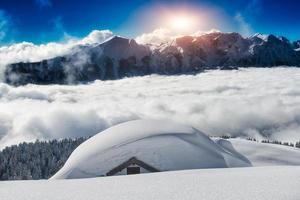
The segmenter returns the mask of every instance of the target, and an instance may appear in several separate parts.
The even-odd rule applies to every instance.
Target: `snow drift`
[[[251,163],[254,167],[269,166],[300,166],[300,149],[282,145],[256,142],[243,139],[235,138],[236,139],[222,140],[217,140],[216,142],[225,149],[232,148],[236,150],[247,158]]]
[[[168,199],[177,200],[196,200],[200,199],[211,200],[289,200],[298,200],[300,195],[300,167],[283,166],[279,167],[234,168],[192,170],[168,172],[149,174],[144,174],[136,176],[119,176],[102,178],[62,180],[56,180],[50,181],[46,180],[32,181],[4,181],[0,182],[0,194],[1,200],[39,200],[43,199],[60,200],[97,200],[101,199],[106,200],[164,200]]]
[[[81,178],[86,178],[91,177],[104,176],[112,169],[133,157],[137,158],[161,171],[180,170],[188,169],[211,168],[242,167],[251,166],[251,163],[243,156],[235,151],[226,151],[214,142],[207,136],[203,133],[189,126],[182,125],[174,122],[163,120],[136,120],[117,125],[106,130],[96,135],[85,142],[75,149],[61,170],[60,170],[50,179]]]

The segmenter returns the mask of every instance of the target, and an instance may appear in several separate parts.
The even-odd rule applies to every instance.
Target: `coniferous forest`
[[[19,180],[42,179],[47,179],[57,172],[61,168],[68,158],[72,151],[86,139],[81,137],[76,139],[69,139],[45,141],[37,141],[30,143],[22,143],[18,145],[14,145],[6,148],[0,151],[0,180]]]

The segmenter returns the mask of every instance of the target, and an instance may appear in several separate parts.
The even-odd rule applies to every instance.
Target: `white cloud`
[[[168,42],[172,41],[172,37],[174,36],[172,32],[168,29],[162,28],[161,28],[154,30],[155,31],[149,33],[145,33],[137,37],[136,36],[136,41],[141,44],[151,44],[160,45],[161,43]]]
[[[4,40],[6,38],[10,28],[9,25],[10,27],[10,19],[7,15],[5,11],[0,9],[0,42]]]
[[[77,39],[72,37],[68,37],[66,41],[62,42],[52,42],[44,44],[38,45],[28,42],[15,43],[15,44],[3,46],[0,47],[0,80],[3,80],[1,74],[3,74],[6,65],[11,63],[22,62],[35,62],[51,58],[69,53],[72,51],[74,46],[81,44],[89,44],[100,43],[109,38],[113,36],[112,32],[108,30],[94,30],[87,36],[82,39]]]
[[[183,36],[181,35],[176,34],[178,33],[173,32],[169,29],[163,28],[158,28],[160,29],[155,29],[155,30],[149,33],[145,33],[137,37],[136,36],[136,41],[141,44],[150,44],[159,45],[166,42],[171,42],[178,37]],[[204,31],[200,30],[190,34],[192,36],[202,36],[200,35],[216,32],[220,32],[220,31],[216,29],[212,29],[208,31]]]
[[[3,15],[1,11],[0,12],[0,41],[3,40],[6,35],[6,28],[7,22],[5,18],[3,18]]]
[[[32,141],[36,139],[46,139],[85,136],[92,135],[114,124],[138,118],[167,118],[189,124],[211,135],[247,135],[259,138],[268,135],[273,139],[278,139],[286,141],[295,141],[300,140],[300,70],[296,68],[257,69],[253,68],[234,71],[209,71],[198,75],[166,76],[155,75],[143,77],[138,77],[112,81],[96,81],[92,84],[75,86],[53,85],[42,86],[30,85],[14,87],[0,82],[0,139],[0,148],[23,141]]]
[[[237,23],[238,23],[239,33],[243,35],[244,36],[249,36],[253,34],[253,31],[250,24],[246,22],[246,21],[242,14],[241,13],[237,13],[235,17],[234,18]]]
[[[58,16],[56,17],[52,20],[51,21],[54,27],[55,32],[58,33],[64,33],[62,34],[67,35],[67,32],[65,30],[63,21],[61,16]]]
[[[262,12],[262,0],[249,0],[251,1],[247,1],[245,8],[236,14],[234,17],[235,22],[237,22],[238,26],[238,32],[239,32],[244,36],[249,36],[253,35],[254,32],[252,27],[250,21],[257,20],[257,19]]]
[[[220,30],[216,29],[212,29],[208,31],[201,31],[201,30],[194,32],[196,33],[191,34],[191,36],[199,36],[212,33],[216,33],[221,32]]]
[[[89,44],[100,43],[104,41],[113,36],[113,33],[111,31],[107,30],[93,30],[91,33],[80,41],[81,44]]]

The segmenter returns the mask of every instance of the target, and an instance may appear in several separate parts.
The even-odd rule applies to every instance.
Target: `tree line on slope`
[[[264,143],[276,144],[280,145],[289,146],[291,147],[300,148],[300,141],[294,143],[290,142],[284,142],[276,140],[272,141],[274,140],[263,140],[259,141],[258,139],[250,137],[248,137],[245,139],[252,141]],[[222,135],[224,136],[220,136],[222,137],[220,138],[227,139],[236,138],[231,136],[226,135]]]
[[[263,143],[267,143],[276,144],[288,146],[300,148],[300,142],[296,142],[295,144],[290,142],[291,143],[287,142],[283,142],[275,140],[276,141],[265,140],[260,141]]]
[[[87,139],[82,137],[81,138],[71,139],[56,140],[46,141],[37,141],[29,143],[24,142],[18,145],[14,145],[6,148],[0,151],[0,180],[20,180],[43,179],[47,179],[56,173],[64,164],[70,155],[76,147]]]

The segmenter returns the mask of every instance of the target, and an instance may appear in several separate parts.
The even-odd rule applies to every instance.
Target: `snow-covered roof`
[[[112,127],[92,137],[75,149],[61,170],[58,171],[51,179],[76,178],[82,178],[104,176],[112,169],[133,157],[134,157],[162,171],[189,169],[206,168],[234,167],[241,166],[250,166],[249,162],[238,153],[227,152],[203,133],[197,130],[192,127],[166,120],[136,120],[120,124]]]

